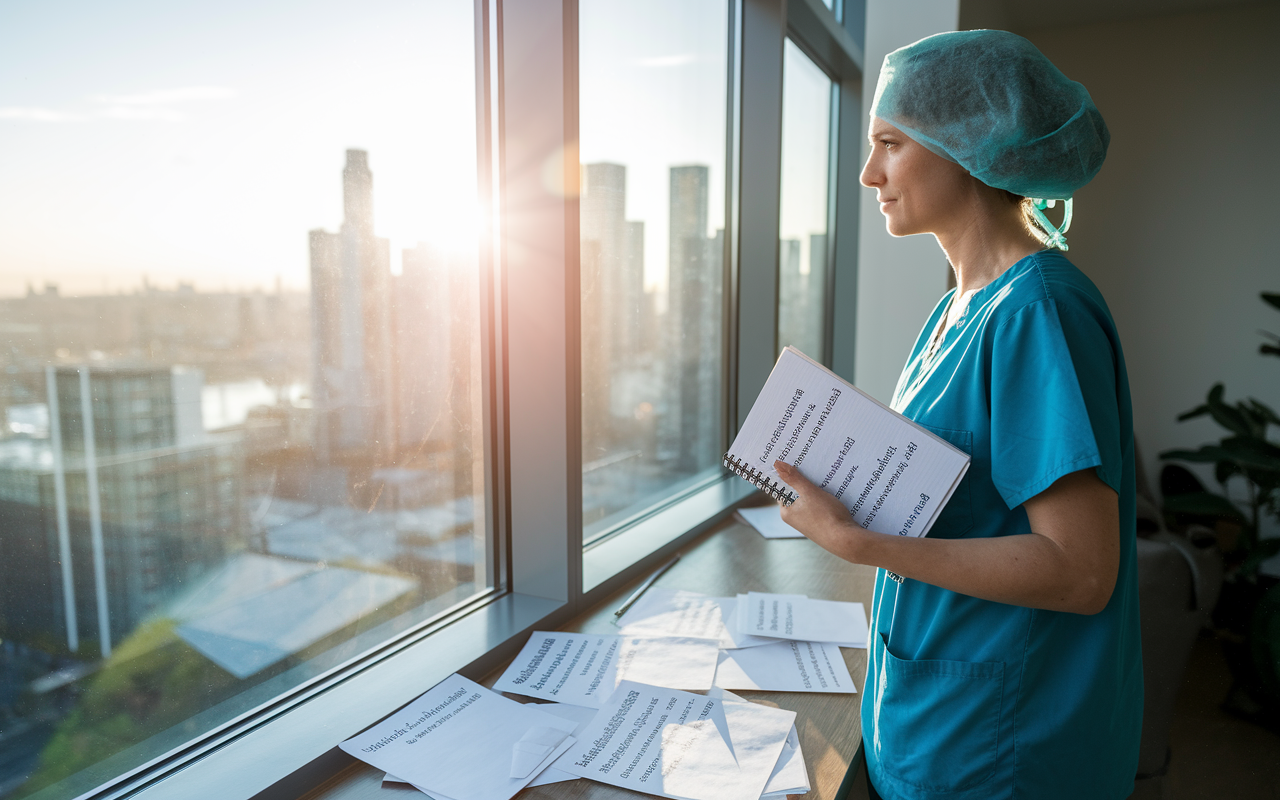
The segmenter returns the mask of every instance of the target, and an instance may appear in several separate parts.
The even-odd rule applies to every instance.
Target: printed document
[[[617,622],[621,633],[630,636],[667,636],[709,638],[718,640],[721,646],[732,643],[722,619],[721,609],[717,599],[700,593],[652,585]]]
[[[914,537],[924,536],[959,484],[971,459],[962,449],[876,401],[796,349],[789,346],[784,349],[724,458],[724,465],[775,498],[790,501],[795,494],[773,469],[775,459],[792,465],[817,486],[840,500],[856,523],[875,532]]]
[[[594,634],[555,632],[535,632],[520,653],[494,685],[494,690],[587,707],[600,707],[623,680],[691,690],[711,689],[718,657],[718,640],[709,638],[677,637],[641,637],[612,634]]]
[[[574,743],[575,723],[503,697],[455,673],[372,728],[340,744],[341,748],[352,756],[403,779],[431,796],[453,800],[509,800]]]
[[[779,641],[767,646],[721,652],[714,686],[726,689],[772,691],[833,693],[857,693],[839,646],[827,643]]]
[[[548,703],[542,704],[532,703],[527,705],[539,711],[571,721],[575,726],[570,735],[578,736],[598,712],[594,709],[557,703]],[[552,766],[547,766],[527,785],[531,787],[579,779],[575,775],[566,773]],[[411,786],[410,782],[387,772],[382,781],[382,787],[392,785]],[[784,757],[788,754],[784,750]]]
[[[753,592],[737,598],[736,628],[741,632],[750,635],[800,641],[827,642],[846,647],[867,648],[868,628],[865,610],[861,603],[815,600],[802,595],[759,593]]]
[[[645,793],[683,800],[740,800],[762,796],[783,752],[796,717],[794,712],[623,681],[576,743],[554,764],[558,768],[584,778]]]
[[[737,631],[736,624],[727,624],[735,619],[736,599],[711,597],[695,592],[654,586],[642,595],[636,602],[617,622],[623,635],[656,637],[667,636],[701,637],[717,639],[721,649],[759,646],[772,643],[775,639],[751,636]]]
[[[776,798],[784,800],[786,794],[806,794],[811,788],[796,729],[793,724],[782,753],[771,775],[762,798]],[[713,688],[706,695],[728,702],[749,702],[743,698],[725,689]]]

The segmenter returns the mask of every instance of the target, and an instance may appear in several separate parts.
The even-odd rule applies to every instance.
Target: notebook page
[[[757,485],[774,486],[786,496],[791,490],[772,468],[775,458],[791,464],[816,485],[841,500],[857,523],[874,531],[909,536],[924,536],[967,469],[970,458],[963,451],[879,403],[790,346],[783,351],[726,457],[726,464]]]

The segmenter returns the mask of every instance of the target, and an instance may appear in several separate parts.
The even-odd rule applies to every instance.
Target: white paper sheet
[[[728,622],[733,619],[737,599],[711,597],[695,592],[654,586],[650,589],[617,621],[622,634],[634,636],[679,636],[717,639],[720,649],[730,649],[768,644],[776,640],[739,633]]]
[[[854,603],[811,599],[801,595],[758,593],[753,592],[746,595],[738,595],[735,624],[738,631],[749,635],[797,641],[826,642],[846,647],[867,648],[868,628],[865,609],[861,603]]]
[[[799,741],[797,728],[793,725],[788,736],[786,744],[761,797],[784,800],[787,794],[806,794],[811,788],[807,771]],[[709,697],[716,697],[727,702],[749,702],[743,698],[727,690],[720,688],[714,688],[707,693]]]
[[[621,634],[632,636],[673,636],[718,639],[723,647],[726,640],[731,644],[717,598],[691,591],[651,586],[617,622]]]
[[[740,800],[761,796],[785,747],[785,742],[795,722],[795,713],[750,703],[737,702],[623,681],[576,744],[557,761],[555,767],[592,780],[655,795],[686,800]]]
[[[455,674],[372,728],[340,744],[341,749],[353,756],[402,779],[440,800],[508,800],[534,779],[538,772],[576,742],[570,734],[575,723],[505,698],[463,677]],[[521,778],[508,777],[517,744],[526,738],[530,732],[546,728],[563,736],[552,746],[545,743],[558,736],[545,730],[537,732],[535,748],[545,748],[546,755]]]
[[[536,704],[539,710],[573,722],[575,726],[573,736],[578,737],[598,713],[597,709],[558,703]],[[565,772],[553,765],[545,768],[528,786],[532,787],[579,779],[577,775]]]
[[[783,521],[781,517],[781,506],[773,505],[750,508],[739,508],[736,513],[741,517],[743,521],[759,532],[765,539],[782,539],[805,538],[803,534]]]
[[[628,680],[680,689],[705,690],[712,687],[718,654],[718,640],[684,637],[637,637],[612,634],[590,634],[555,632],[535,632],[520,653],[494,685],[494,690],[515,693],[530,697],[589,707],[601,707],[621,681]]]
[[[571,735],[578,736],[594,717],[598,710],[595,709],[558,703],[532,703],[526,704],[538,710],[573,722],[575,727]],[[552,766],[547,766],[528,784],[528,788],[578,779],[578,776],[564,772]],[[410,782],[388,772],[381,781],[383,788],[390,786],[413,786]],[[788,757],[785,750],[783,758]]]
[[[826,643],[779,641],[767,646],[721,652],[714,686],[728,689],[770,691],[832,693],[856,693],[849,671],[837,645]]]

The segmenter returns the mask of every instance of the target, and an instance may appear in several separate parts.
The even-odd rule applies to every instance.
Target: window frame
[[[557,159],[566,188],[577,188],[577,0],[475,0],[478,172],[482,201],[502,213],[481,251],[483,389],[492,589],[165,754],[80,795],[84,798],[297,798],[352,764],[336,744],[405,704],[454,671],[478,679],[514,654],[530,630],[556,627],[654,566],[726,517],[754,490],[735,476],[715,477],[661,504],[583,550],[581,504],[578,203],[575,191],[550,192],[543,179],[548,158]],[[736,431],[776,360],[783,45],[788,35],[834,79],[829,192],[829,346],[835,370],[852,379],[857,248],[862,50],[848,32],[848,3],[835,2],[836,14],[819,0],[729,0],[726,150],[724,400],[726,445]],[[835,16],[845,6],[844,25]]]

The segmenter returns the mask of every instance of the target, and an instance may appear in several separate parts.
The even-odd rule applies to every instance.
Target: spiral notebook
[[[841,500],[857,524],[876,532],[918,537],[925,536],[961,482],[971,458],[959,448],[870,397],[791,346],[782,353],[723,461],[724,465],[786,506],[795,500],[795,494],[773,469],[775,459],[791,464],[813,483]]]

